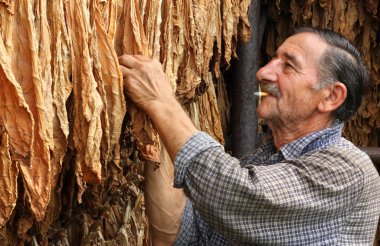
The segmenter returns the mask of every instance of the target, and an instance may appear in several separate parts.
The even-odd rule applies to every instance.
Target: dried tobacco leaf
[[[247,13],[248,13],[249,6],[251,2],[249,1],[241,1],[240,4],[240,10],[239,17],[242,25],[241,29],[241,33],[240,37],[242,41],[242,42],[247,43],[250,38],[254,38],[256,37],[251,37],[251,29]]]
[[[378,11],[379,1],[377,0],[364,0],[364,5],[366,9],[366,11],[374,16],[378,13]]]
[[[182,28],[180,15],[177,13],[178,9],[178,5],[181,1],[174,2],[170,0],[164,0],[163,7],[163,11],[167,14],[163,15],[162,26],[163,33],[162,33],[160,42],[161,48],[161,52],[163,68],[167,76],[174,91],[176,91],[179,63],[178,61],[181,60],[184,54],[183,51],[183,43],[184,41],[182,33],[183,32]]]
[[[347,1],[343,0],[332,1],[332,9],[334,12],[332,20],[333,21],[332,26],[333,30],[339,32],[343,31],[345,28],[345,22],[344,24],[345,16],[346,2]]]
[[[12,162],[9,150],[9,136],[6,131],[4,127],[0,125],[0,170],[2,177],[0,180],[0,225],[2,228],[8,220],[16,204],[18,194],[17,185],[17,179],[19,170],[16,164]]]
[[[21,86],[17,83],[12,70],[11,61],[3,42],[3,39],[0,35],[0,106],[0,124],[2,124],[0,134],[0,159],[3,177],[1,180],[0,190],[1,194],[0,211],[0,226],[3,226],[8,220],[16,204],[15,203],[18,195],[17,184],[17,178],[19,174],[19,169],[16,163],[16,159],[22,161],[31,155],[32,147],[31,143],[33,138],[32,133],[33,133],[32,122],[33,117],[26,102],[25,102]],[[13,151],[13,160],[12,162],[9,150],[11,147]]]
[[[187,99],[195,97],[195,91],[197,87],[201,82],[201,71],[198,70],[196,58],[197,56],[195,52],[196,46],[195,48],[196,29],[194,17],[195,12],[194,10],[195,6],[187,1],[183,1],[182,4],[178,10],[183,22],[180,24],[183,24],[183,30],[182,34],[184,35],[184,46],[183,48],[184,56],[177,66],[179,65],[178,75],[178,79],[176,93],[177,96],[182,99],[183,98]]]
[[[225,0],[222,2],[222,6],[223,12],[222,10],[223,30],[223,38],[225,42],[225,49],[226,47],[225,55],[225,59],[229,64],[232,55],[233,47],[232,42],[232,38],[231,37],[235,34],[236,30],[235,29],[236,17],[238,17],[237,13],[235,12],[236,10],[236,6],[237,2],[233,0]]]
[[[160,28],[162,20],[162,13],[161,9],[163,4],[161,0],[149,0],[145,3],[145,7],[139,8],[143,10],[142,18],[143,22],[144,32],[146,35],[148,47],[148,53],[151,58],[158,60],[160,59],[160,42],[161,32]]]
[[[218,104],[214,86],[211,82],[206,92],[207,93],[202,94],[199,98],[189,105],[189,115],[192,119],[196,127],[201,130],[208,133],[215,139],[221,143],[225,143],[224,142],[223,132],[221,124]],[[211,81],[211,74],[210,79]]]
[[[356,41],[354,40],[358,31],[355,25],[358,19],[358,12],[357,8],[356,3],[355,1],[349,1],[344,15],[345,17],[344,23],[344,27],[342,31],[342,35],[343,35],[349,40],[352,42]]]
[[[5,5],[7,10],[10,14],[14,14],[14,5],[12,0],[0,0],[0,3]]]
[[[98,61],[94,61],[100,69],[98,87],[104,86],[105,98],[103,102],[106,106],[103,113],[107,115],[106,120],[109,122],[104,122],[109,128],[108,132],[105,134],[106,127],[103,124],[103,134],[108,137],[108,139],[104,139],[102,143],[108,143],[109,145],[106,152],[102,154],[105,162],[108,162],[109,151],[113,151],[114,147],[118,143],[121,131],[122,122],[126,111],[125,99],[123,93],[123,86],[122,75],[119,67],[117,54],[113,48],[111,37],[107,34],[104,26],[101,20],[100,12],[96,12],[95,20],[97,33],[97,45],[94,49],[96,48],[98,55]]]
[[[74,122],[73,139],[76,152],[76,171],[77,181],[79,188],[78,195],[78,199],[81,203],[82,195],[86,188],[86,182],[95,183],[99,183],[101,180],[100,148],[102,136],[101,113],[104,106],[102,98],[98,90],[96,80],[93,73],[93,58],[91,55],[93,46],[91,42],[96,42],[91,36],[96,34],[93,28],[93,23],[90,23],[90,19],[86,17],[90,14],[85,2],[81,1],[77,1],[70,4],[67,14],[71,25],[69,31],[72,38],[71,42],[72,52],[72,62],[73,66],[72,75],[74,103]]]
[[[59,2],[49,3],[48,9],[50,9],[48,19],[52,36],[52,45],[53,49],[52,58],[52,78],[53,82],[52,86],[53,104],[53,110],[54,114],[53,121],[53,134],[54,146],[51,159],[52,167],[51,173],[52,177],[52,187],[55,187],[58,180],[62,165],[63,159],[67,149],[68,145],[69,126],[68,115],[66,108],[66,102],[72,92],[72,84],[70,80],[71,72],[71,47],[70,38],[65,21],[65,14],[63,10],[63,0],[59,0]]]
[[[10,136],[10,143],[16,155],[22,158],[25,158],[31,154],[31,144],[33,136],[29,133],[33,133],[32,122],[32,115],[26,102],[24,99],[22,89],[19,83],[18,84],[12,70],[11,58],[5,48],[2,37],[0,37],[0,95],[1,93],[0,102],[1,106],[0,109],[0,121],[5,127]]]
[[[12,22],[15,32],[8,38],[12,38],[13,49],[19,52],[11,52],[12,70],[16,79],[21,86],[25,100],[32,115],[31,125],[33,130],[27,134],[32,134],[31,145],[31,153],[28,160],[20,161],[20,170],[23,178],[24,186],[32,210],[38,220],[42,220],[44,216],[46,208],[50,199],[51,185],[51,172],[50,151],[53,147],[53,121],[51,115],[53,114],[52,105],[51,87],[52,83],[50,71],[50,42],[49,31],[46,14],[46,11],[39,11],[39,9],[46,9],[46,2],[18,1],[15,6],[16,11]],[[20,26],[18,22],[24,23]]]

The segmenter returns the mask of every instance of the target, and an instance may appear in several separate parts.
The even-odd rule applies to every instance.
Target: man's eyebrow
[[[298,58],[294,55],[287,52],[282,52],[282,57],[283,55],[286,59],[288,61],[294,65],[296,67],[300,68],[301,66],[301,64]],[[277,50],[274,55],[275,59],[277,57],[279,57],[279,53]]]
[[[299,68],[300,66],[301,68],[301,64],[299,60],[295,55],[285,52],[284,51],[283,56],[295,66]]]

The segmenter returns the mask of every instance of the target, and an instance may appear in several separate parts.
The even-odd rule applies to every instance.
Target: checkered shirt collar
[[[281,147],[280,151],[285,159],[288,160],[294,159],[308,152],[313,150],[326,148],[336,143],[340,140],[343,127],[344,123],[337,123],[332,126],[321,130],[296,140]]]

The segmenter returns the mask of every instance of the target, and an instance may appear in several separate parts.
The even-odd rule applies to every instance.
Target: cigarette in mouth
[[[270,95],[268,94],[270,93],[260,91],[258,92],[254,92],[254,95],[261,97],[266,96]]]

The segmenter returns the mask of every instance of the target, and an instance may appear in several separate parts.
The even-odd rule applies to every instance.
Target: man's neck
[[[314,132],[327,128],[331,126],[333,121],[332,119],[318,119],[320,120],[306,121],[301,122],[303,123],[284,125],[272,124],[268,121],[268,125],[272,132],[273,138],[274,143],[277,149],[279,149],[283,146],[289,143],[306,136]]]

